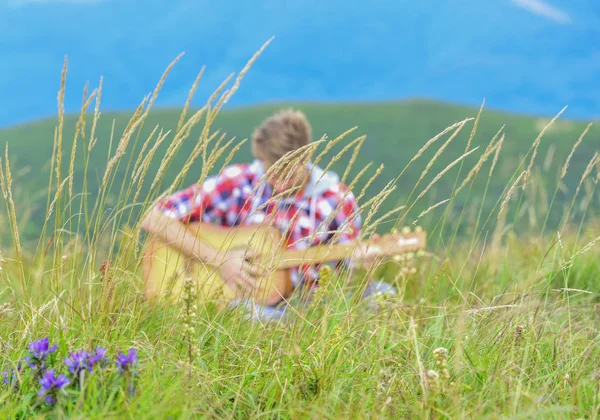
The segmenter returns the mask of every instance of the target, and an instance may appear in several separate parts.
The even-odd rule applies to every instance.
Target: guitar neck
[[[420,229],[414,232],[396,233],[386,234],[375,240],[357,241],[341,244],[326,244],[318,245],[304,249],[281,249],[281,234],[274,228],[262,228],[257,231],[255,227],[244,227],[228,228],[220,227],[209,224],[191,224],[187,228],[191,233],[206,241],[216,249],[226,249],[234,243],[236,248],[242,248],[257,240],[260,250],[253,246],[258,262],[273,268],[286,269],[306,265],[310,265],[349,259],[358,247],[363,249],[368,255],[359,254],[364,258],[398,255],[423,249],[426,244],[426,234]],[[264,246],[267,250],[261,250]]]
[[[274,262],[279,269],[286,269],[308,264],[316,264],[347,259],[357,245],[355,242],[348,244],[340,244],[320,246],[311,247],[304,249],[287,250],[282,252],[272,260],[268,257],[259,257],[259,260]]]
[[[318,264],[346,259],[351,255],[357,244],[352,243],[350,244],[342,244],[317,246],[304,249],[293,249],[282,252],[281,257],[276,260],[278,267],[282,269],[295,267],[306,264]]]
[[[274,264],[281,269],[291,268],[303,265],[309,265],[343,260],[349,258],[357,247],[361,247],[366,254],[370,257],[378,257],[398,255],[416,251],[424,248],[426,243],[426,233],[422,232],[409,233],[404,235],[387,235],[376,242],[354,242],[343,244],[320,245],[298,250],[285,250],[272,257],[259,255],[258,259],[263,261],[266,265]],[[364,257],[367,256],[363,253],[359,253]]]

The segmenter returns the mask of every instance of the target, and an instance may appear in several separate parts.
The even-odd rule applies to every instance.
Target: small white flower
[[[439,379],[439,375],[436,371],[432,370],[429,370],[427,373],[427,377],[430,379],[436,380]]]

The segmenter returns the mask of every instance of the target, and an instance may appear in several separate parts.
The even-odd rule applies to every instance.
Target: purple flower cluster
[[[119,350],[116,361],[116,364],[119,369],[119,375],[125,376],[128,383],[128,389],[130,394],[133,395],[135,394],[135,376],[137,375],[136,366],[138,361],[138,357],[137,352],[134,348],[130,348],[127,354],[121,353]]]
[[[41,397],[49,404],[54,405],[57,400],[57,395],[59,391],[66,395],[64,389],[70,382],[66,376],[62,374],[56,376],[54,369],[51,369],[46,371],[42,377],[39,382],[42,387],[37,394]]]
[[[91,368],[88,364],[89,355],[87,351],[83,350],[78,352],[70,352],[70,357],[64,359],[64,362],[68,369],[70,374],[74,376],[79,376],[80,372],[87,369],[91,373]]]
[[[2,373],[2,383],[3,383],[8,386],[12,386],[15,391],[18,390],[18,375],[21,371],[22,366],[20,361],[18,362],[16,371],[13,369],[8,370],[4,370]]]
[[[90,357],[88,361],[88,365],[92,368],[96,365],[98,365],[104,368],[108,362],[106,358],[107,349],[102,347],[98,347],[94,353],[90,355]]]
[[[130,348],[127,354],[119,352],[116,360],[116,364],[119,369],[119,374],[122,375],[125,373],[131,373],[135,374],[135,366],[137,365],[138,359],[137,351],[134,348]]]
[[[76,352],[70,352],[70,357],[65,358],[64,362],[68,369],[70,374],[75,377],[79,377],[80,373],[85,370],[91,373],[95,365],[103,369],[106,365],[107,361],[106,357],[107,349],[102,347],[99,347],[91,354],[84,350]]]
[[[35,370],[37,375],[41,375],[42,371],[45,367],[46,360],[49,355],[55,352],[57,348],[56,344],[50,346],[49,341],[47,337],[40,340],[32,342],[29,346],[29,356],[25,357],[24,360],[29,366],[31,369]]]
[[[49,338],[44,338],[33,342],[28,347],[28,354],[23,360],[29,368],[34,382],[38,382],[40,386],[37,393],[41,400],[52,406],[56,404],[60,393],[67,395],[66,388],[71,386],[77,389],[83,386],[83,373],[91,373],[96,369],[104,370],[111,363],[107,357],[107,349],[103,347],[97,347],[94,351],[80,350],[68,353],[68,357],[63,359],[64,365],[68,373],[64,374],[57,372],[54,355],[58,347],[56,344],[50,345]],[[136,349],[130,348],[127,353],[118,352],[114,365],[118,370],[118,374],[126,380],[130,394],[134,394],[134,388],[138,356]],[[0,379],[0,387],[5,386],[12,387],[16,393],[27,392],[27,386],[31,381],[23,380],[21,376],[25,372],[21,372],[21,362],[18,362],[16,371],[12,369],[3,370]],[[22,390],[18,387],[25,384]]]

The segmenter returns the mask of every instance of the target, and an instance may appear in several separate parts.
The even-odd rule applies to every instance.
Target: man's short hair
[[[285,155],[309,144],[312,140],[312,131],[311,126],[304,113],[290,109],[286,109],[279,112],[263,121],[261,125],[256,128],[252,136],[252,152],[254,156],[268,165],[272,165]]]

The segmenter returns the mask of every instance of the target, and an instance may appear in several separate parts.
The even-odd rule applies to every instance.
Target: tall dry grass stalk
[[[419,150],[411,159],[407,165],[408,166],[422,156],[429,147],[446,134],[451,131],[457,129],[464,127],[465,124],[474,118],[467,118],[448,127],[438,134],[426,142],[424,146],[422,146]]]
[[[233,77],[233,74],[230,74],[217,88],[209,98],[206,104],[207,114],[205,122],[203,126],[199,141],[207,142],[210,136],[209,134],[211,129],[214,118],[211,111],[212,107],[211,103],[212,104],[225,88],[225,87],[230,81]],[[208,174],[205,170],[207,163],[207,157],[208,145],[204,145],[202,156],[202,172],[199,178],[199,183],[203,181]]]
[[[416,219],[412,222],[412,225],[416,225],[420,220],[421,218],[437,208],[447,203],[452,199],[450,198],[443,200],[433,205],[432,205],[420,213]]]
[[[503,143],[504,139],[504,134],[496,144],[495,140],[500,133],[499,131],[492,140],[476,164],[467,175],[459,187],[455,191],[452,196],[455,196],[472,180],[476,178],[479,172],[492,153],[498,152]]]
[[[172,191],[179,185],[187,175],[199,156],[211,141],[218,137],[218,138],[215,144],[215,152],[211,153],[207,162],[207,166],[212,168],[216,162],[216,161],[224,152],[226,147],[227,147],[233,143],[234,139],[231,139],[223,148],[219,148],[220,144],[227,134],[223,133],[220,137],[218,130],[210,136],[206,142],[197,142],[197,143],[185,164],[169,188],[167,188],[167,192]],[[244,141],[241,142],[243,145]]]
[[[231,161],[233,157],[241,147],[246,144],[247,138],[237,141],[237,138],[234,137],[229,140],[222,146],[221,145],[227,135],[224,133],[220,135],[215,143],[215,151],[212,153],[208,162],[210,166],[214,167],[219,159],[224,155],[228,148],[232,147],[222,166],[227,167]],[[217,131],[212,134],[218,135],[220,133]],[[236,141],[235,146],[231,147]]]
[[[69,165],[68,173],[73,174],[75,170],[75,163],[78,139],[81,133],[82,138],[85,138],[85,116],[90,105],[90,104],[96,94],[95,90],[88,98],[87,96],[88,84],[85,85],[83,96],[83,101],[80,113],[80,115],[75,128],[75,133],[72,147],[71,152],[71,157]],[[75,177],[70,177],[69,186],[69,198],[73,198],[73,178]]]
[[[161,128],[157,141],[144,158],[139,168],[136,172],[132,174],[132,183],[135,183],[137,180],[137,189],[135,193],[133,201],[136,202],[140,195],[142,191],[141,187],[151,163],[154,156],[157,150],[167,137],[170,133],[170,130],[163,134]]]
[[[589,177],[593,170],[600,162],[600,154],[596,151],[593,156],[590,160],[583,173],[574,195],[576,197],[579,193],[583,184],[588,177]]]
[[[94,147],[98,139],[95,136],[96,131],[98,122],[100,118],[101,113],[100,112],[100,104],[102,95],[103,81],[102,76],[99,81],[99,85],[97,89],[97,92],[93,117],[92,126],[90,136],[90,141],[88,147],[88,153],[90,153]]]
[[[520,183],[524,183],[525,181],[526,174],[526,170],[522,172],[521,173],[513,183],[506,194],[500,206],[500,209],[497,218],[499,218],[503,214],[507,204],[511,199],[515,191],[519,185]]]
[[[446,231],[447,221],[454,208],[453,204],[460,191],[469,181],[465,180],[462,186],[457,189],[457,186],[462,174],[462,170],[466,161],[462,160],[457,172],[448,206],[444,210],[441,219],[438,224],[440,227],[440,232]],[[469,150],[477,132],[481,118],[485,105],[485,99],[484,99],[479,109],[470,135],[465,146],[464,153],[465,153]],[[449,253],[453,249],[454,243],[457,237],[459,229],[462,223],[462,218],[465,213],[461,211],[459,218],[455,223],[454,235],[450,243],[448,251]],[[478,174],[478,169],[474,169],[467,177],[467,179]],[[438,243],[438,247],[441,243],[441,234]],[[489,143],[488,148],[490,147],[492,142]],[[423,216],[418,216],[417,219]],[[504,127],[499,130],[502,131]],[[480,159],[481,162],[484,159]],[[469,190],[469,196],[471,191]]]
[[[9,216],[10,226],[12,236],[16,254],[17,262],[19,265],[19,270],[22,292],[27,298],[29,294],[23,265],[23,252],[21,244],[17,219],[17,212],[13,198],[12,183],[13,182],[8,155],[8,143],[5,144],[5,162],[3,166],[1,157],[0,160],[0,185],[7,208],[7,212]]]
[[[456,129],[446,142],[440,147],[433,157],[428,163],[418,179],[415,187],[421,182],[429,171],[436,161],[443,153],[450,143],[454,140],[464,127],[466,123],[466,119],[465,121],[458,125]]]
[[[68,61],[65,56],[64,61],[63,69],[61,75],[61,83],[58,95],[58,117],[57,140],[57,159],[56,170],[57,184],[61,183],[62,155],[62,146],[64,123],[64,116],[65,112],[64,105],[64,98],[66,87],[66,77],[68,66]]]
[[[480,119],[483,112],[485,106],[486,100],[484,99],[481,104],[476,117],[474,123],[472,130],[464,150],[465,153],[470,149],[471,145],[476,133],[479,126]],[[501,131],[504,127],[504,125],[501,129]]]
[[[449,214],[452,210],[452,205],[455,198],[458,194],[456,190],[457,185],[460,178],[462,174],[462,169],[465,161],[462,161],[459,166],[452,191],[454,192],[450,198],[450,205],[446,209],[443,214],[441,221],[441,229],[444,230],[446,225],[447,218]],[[474,139],[478,129],[480,120],[485,106],[485,98],[481,104],[475,119],[474,124],[467,142],[463,153],[468,152]],[[460,222],[455,225],[457,230]],[[456,236],[457,232],[456,230],[455,234]],[[411,194],[412,197],[412,191]]]
[[[567,207],[564,211],[561,220],[559,229],[564,231],[567,227],[568,224],[571,217],[571,213],[584,183],[588,178],[592,172],[595,166],[600,163],[600,154],[597,152],[595,152],[583,172],[578,185]]]
[[[592,123],[589,123],[578,139],[577,141],[574,145],[565,162],[561,171],[560,179],[562,180],[565,176],[569,167],[570,162],[576,150],[581,143],[588,132],[592,125]]]
[[[464,127],[467,122],[473,120],[473,118],[467,118],[462,121],[458,122],[447,128],[426,143],[409,162],[395,180],[397,182],[401,177],[405,170],[415,161],[436,141],[445,134],[453,130],[455,131],[446,142],[437,151],[429,162],[407,197],[406,201],[410,202],[417,188],[438,158]],[[400,215],[394,224],[393,228],[397,228],[399,223],[403,223],[414,206],[414,201],[413,204],[407,207],[404,213]],[[474,131],[472,131],[469,141],[471,140],[474,135]]]
[[[448,165],[439,173],[435,176],[433,180],[429,183],[417,197],[414,201],[413,205],[429,191],[433,185],[434,185],[451,169],[464,159],[476,151],[479,147],[479,146],[463,154]]]
[[[130,177],[132,182],[135,182],[137,177],[139,174],[142,163],[148,160],[146,150],[149,146],[160,126],[157,124],[152,131],[148,136],[145,142],[144,142],[136,160],[133,166]],[[159,136],[163,134],[161,129]]]
[[[130,121],[124,132],[124,134],[121,138],[118,144],[114,156],[109,161],[105,170],[103,178],[100,185],[101,190],[105,189],[108,185],[109,176],[111,175],[112,170],[125,154],[127,148],[129,144],[129,142],[135,131],[143,121],[142,116],[142,110],[148,98],[145,98],[139,106]]]
[[[538,239],[538,242],[541,241],[545,232],[549,217],[559,190],[566,188],[562,182],[566,175],[572,158],[575,152],[591,128],[592,124],[590,123],[585,128],[572,148],[562,168],[558,182],[556,186],[547,211],[544,220]],[[563,215],[563,219],[565,222],[568,220],[572,205],[571,203],[568,208]],[[576,195],[573,198],[575,201]]]
[[[569,259],[569,260],[564,263],[563,264],[561,268],[563,270],[573,267],[574,260],[579,256],[586,253],[587,252],[595,246],[600,240],[600,236],[598,236],[588,243],[578,251],[572,255]]]
[[[48,208],[47,215],[46,213],[45,223],[48,223],[52,216],[54,211],[54,209],[61,195],[61,193],[67,182],[70,182],[72,178],[71,176],[67,176],[62,182],[57,189],[54,198],[50,204]]]
[[[235,79],[234,84],[227,94],[224,95],[224,99],[215,110],[214,113],[216,115],[224,105],[228,102],[238,89],[241,81],[254,63],[267,47],[271,43],[275,37],[273,36],[266,41],[251,58],[247,63],[242,69],[239,74],[237,78]]]
[[[467,122],[473,120],[473,118],[467,118],[459,122],[455,123],[448,127],[426,142],[410,160],[401,171],[398,176],[395,177],[394,182],[398,182],[410,166],[427,151],[427,149],[444,135],[453,130],[461,130]],[[408,208],[405,213],[399,216],[394,224],[394,228],[396,228],[398,223],[403,223],[411,208]],[[426,175],[422,173],[420,179],[413,187],[406,201],[410,201],[420,181]]]
[[[176,132],[180,131],[184,123],[185,118],[189,109],[192,99],[196,91],[205,70],[205,67],[203,66],[196,78],[189,93],[185,103],[177,125]]]
[[[347,184],[347,178],[349,175],[351,170],[354,166],[355,163],[358,156],[359,151],[361,150],[364,143],[367,137],[366,136],[362,136],[361,135],[360,140],[355,148],[342,177],[340,182],[343,184]]]
[[[339,152],[333,156],[324,168],[324,173],[330,170],[333,165],[340,159],[344,156],[345,153],[353,147],[356,149],[363,143],[366,137],[365,136],[361,136],[351,142],[347,145]],[[315,167],[320,160],[321,156],[325,155],[326,151],[324,151],[315,161],[312,166]],[[333,141],[330,144],[341,140],[346,133],[345,133]],[[352,167],[348,166],[346,171],[349,172]],[[321,179],[317,180],[318,183]],[[323,173],[322,177],[325,175]]]
[[[162,159],[158,170],[150,187],[151,192],[157,187],[158,183],[162,181],[163,176],[166,169],[170,163],[176,152],[183,143],[189,136],[193,127],[199,122],[207,110],[207,107],[203,107],[193,115],[184,125],[181,130],[177,132],[167,151]]]
[[[495,168],[498,161],[499,155],[505,138],[504,134],[500,140],[495,152],[491,167],[490,168],[489,174],[489,178],[491,178]]]
[[[208,104],[208,109],[205,126],[202,134],[202,138],[207,139],[208,137],[208,131],[217,115],[225,104],[226,104],[238,89],[241,81],[254,63],[266,48],[272,41],[275,37],[272,37],[263,44],[242,69],[236,78],[232,87],[230,90],[224,92],[212,111],[210,109],[210,105],[218,95],[231,78],[232,75],[219,87],[209,99]],[[202,174],[199,183],[206,177],[208,173],[204,168],[206,164],[206,149],[205,147],[203,157],[203,163]]]
[[[120,164],[125,151],[128,147],[131,139],[137,130],[138,133],[131,148],[135,148],[140,134],[146,120],[155,102],[162,87],[173,68],[183,55],[183,53],[177,56],[169,65],[160,78],[151,96],[147,95],[142,102],[130,120],[121,137],[114,156],[109,161],[105,174],[110,173],[114,167]],[[127,188],[125,181],[123,182],[117,197],[117,201],[126,201],[130,195],[133,185],[131,182]],[[133,155],[132,153],[126,166],[125,172],[128,172],[132,162]],[[104,208],[106,196],[102,193],[103,199],[98,209]],[[143,114],[142,111],[147,100],[148,104]],[[107,184],[103,182],[103,186]],[[101,187],[102,191],[105,188]]]
[[[369,227],[367,227],[368,231],[370,231],[375,232],[379,226],[383,223],[386,223],[386,219],[387,219],[393,215],[398,213],[402,210],[406,208],[406,205],[400,205],[390,210],[372,222],[371,223]]]
[[[565,106],[541,131],[537,138],[535,140],[530,150],[533,150],[532,156],[531,156],[529,164],[525,172],[522,188],[524,190],[527,184],[528,179],[536,157],[538,148],[542,138],[546,132],[564,112],[568,108]]]
[[[66,78],[68,66],[68,61],[65,56],[61,76],[61,82],[57,98],[58,106],[58,125],[55,130],[56,154],[55,153],[56,161],[54,166],[56,178],[56,184],[58,188],[62,184],[62,168],[63,146],[63,137],[65,110],[64,107],[64,99],[66,87]],[[55,232],[60,232],[61,227],[58,221],[62,219],[62,212],[63,208],[61,198],[61,189],[57,189],[58,196],[57,201],[61,204],[56,207],[56,215]],[[55,254],[55,261],[57,261],[56,256],[62,252],[62,235],[53,233]],[[55,273],[55,279],[57,280],[61,274],[60,266]]]
[[[375,215],[378,211],[380,207],[387,198],[396,190],[396,186],[393,185],[393,181],[390,181],[384,188],[371,199],[366,202],[363,206],[359,206],[359,210],[362,211],[369,206],[371,207],[367,215],[364,219],[363,223],[367,226],[370,224],[371,220]]]

